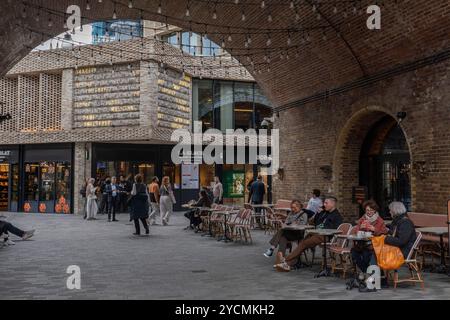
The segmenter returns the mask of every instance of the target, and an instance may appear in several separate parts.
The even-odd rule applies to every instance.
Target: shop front
[[[73,148],[71,144],[66,144],[62,145],[27,145],[17,146],[13,148],[4,147],[0,148],[0,210],[4,211],[32,213],[31,212],[68,214],[73,212],[72,205],[73,194],[72,179],[72,162]]]
[[[224,187],[224,203],[240,205],[248,200],[248,187],[258,173],[262,174],[267,187],[268,201],[271,201],[271,181],[270,176],[264,175],[264,166],[249,164],[245,165],[197,164],[187,164],[175,165],[171,160],[172,145],[117,144],[93,144],[92,168],[96,171],[92,173],[98,181],[115,175],[118,179],[122,176],[127,179],[132,179],[137,173],[142,174],[146,184],[150,184],[152,178],[156,176],[160,178],[168,175],[174,188],[177,203],[173,209],[182,210],[181,205],[193,199],[197,199],[200,188],[207,188],[213,185],[215,176],[219,177]]]

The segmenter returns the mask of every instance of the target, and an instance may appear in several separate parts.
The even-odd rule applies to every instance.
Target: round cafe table
[[[330,276],[330,272],[327,265],[327,246],[328,238],[341,233],[341,231],[336,229],[311,229],[306,231],[309,234],[314,234],[318,235],[323,236],[324,240],[323,241],[324,245],[323,250],[323,268],[319,273],[315,275],[315,278],[323,277],[327,277]]]

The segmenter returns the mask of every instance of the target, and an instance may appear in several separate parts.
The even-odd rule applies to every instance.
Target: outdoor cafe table
[[[282,230],[297,231],[303,231],[311,229],[314,229],[315,227],[311,225],[304,225],[292,224],[290,225],[284,225],[282,228]]]
[[[227,219],[230,215],[239,212],[235,210],[233,211],[229,211],[219,210],[221,211],[216,211],[214,212],[218,214],[224,216],[224,236],[218,239],[217,241],[222,241],[227,242],[234,241],[228,236],[227,231]]]
[[[318,235],[323,236],[324,240],[324,245],[323,252],[322,257],[323,255],[323,269],[314,277],[317,278],[322,277],[322,276],[326,277],[330,276],[330,272],[327,265],[327,245],[328,237],[330,237],[341,233],[341,231],[336,229],[311,229],[306,231],[309,234],[314,234]]]
[[[416,230],[421,231],[419,232],[433,234],[439,236],[440,240],[440,251],[441,259],[439,267],[437,267],[435,271],[439,273],[446,273],[447,271],[447,267],[445,261],[444,238],[443,240],[444,235],[449,233],[448,227],[425,227],[421,228],[417,228]]]

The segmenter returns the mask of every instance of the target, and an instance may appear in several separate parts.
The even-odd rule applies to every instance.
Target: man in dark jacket
[[[338,227],[343,221],[342,217],[336,207],[337,203],[337,199],[334,197],[327,197],[324,202],[324,210],[318,213],[311,219],[317,230],[318,229],[337,229]],[[303,240],[299,244],[284,260],[280,254],[277,258],[281,260],[276,266],[278,271],[290,271],[293,266],[297,263],[298,259],[305,250],[310,248],[314,248],[324,242],[323,236],[317,234],[308,236]]]
[[[405,259],[406,259],[410,251],[413,246],[417,236],[416,235],[415,227],[412,221],[407,217],[406,213],[407,211],[403,203],[399,202],[392,202],[389,206],[389,211],[393,218],[392,224],[389,227],[390,231],[389,232],[390,235],[385,238],[385,243],[400,248]]]
[[[265,191],[265,186],[262,180],[262,176],[258,174],[257,180],[253,182],[250,188],[250,192],[249,196],[251,204],[262,204],[264,199]],[[255,212],[260,212],[261,208],[257,208],[256,207]]]

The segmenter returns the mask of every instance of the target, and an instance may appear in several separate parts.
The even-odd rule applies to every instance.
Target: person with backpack
[[[286,230],[280,229],[272,238],[270,241],[271,247],[265,251],[264,256],[268,258],[272,256],[275,249],[278,247],[278,252],[282,252],[284,257],[288,243],[293,241],[302,240],[305,233],[291,230]],[[288,215],[285,221],[285,225],[306,225],[308,222],[308,216],[306,212],[303,208],[303,204],[298,200],[296,199],[291,201],[291,211]]]

